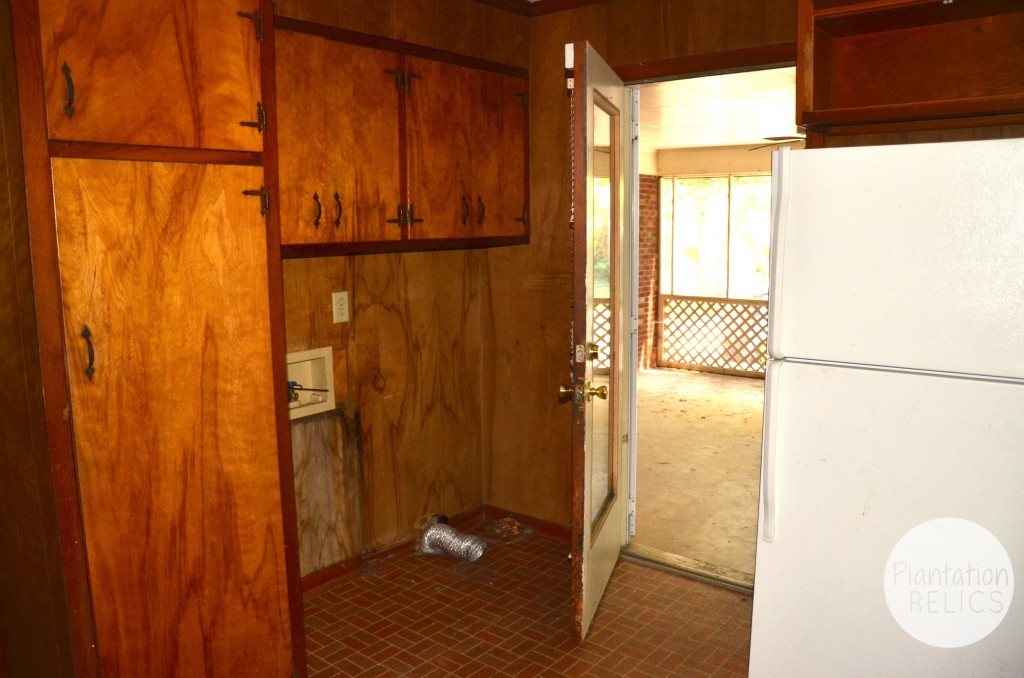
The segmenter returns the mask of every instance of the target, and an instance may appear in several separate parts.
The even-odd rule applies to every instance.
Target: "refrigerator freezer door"
[[[1024,139],[880,147],[778,151],[775,159],[775,193],[769,343],[770,356],[998,376],[1024,377],[1024,273]]]
[[[1015,600],[1004,590],[995,597],[1003,610],[996,610],[990,590],[976,596],[964,572],[997,571],[998,559],[965,543],[951,543],[953,556],[937,564],[933,555],[897,544],[914,528],[935,519],[973,523],[993,537],[1005,551],[1004,584],[1024,567],[1024,493],[1020,489],[1024,460],[1024,384],[794,362],[770,362],[761,512],[756,557],[750,672],[751,677],[873,676],[1024,676],[1024,593]],[[956,624],[992,621],[994,612],[1004,614],[990,633],[961,647],[939,647],[913,634],[915,625],[950,622],[954,639],[968,640]],[[947,572],[929,584],[915,608],[901,578],[929,571],[934,566]],[[891,611],[885,582],[899,595]],[[897,619],[897,614],[912,617],[905,628]]]

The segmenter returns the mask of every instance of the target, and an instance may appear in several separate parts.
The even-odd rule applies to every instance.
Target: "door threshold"
[[[621,549],[621,557],[646,565],[678,574],[743,593],[753,593],[754,581],[753,575],[702,561],[635,544],[629,544]]]

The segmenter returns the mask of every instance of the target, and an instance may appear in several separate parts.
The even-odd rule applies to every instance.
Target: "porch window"
[[[771,176],[766,174],[661,178],[661,294],[737,299],[766,299],[768,290],[768,261],[770,226]]]
[[[661,204],[659,324],[659,365],[691,368],[746,375],[762,376],[766,359],[769,268],[771,177],[767,173],[700,177],[669,177],[661,179]]]

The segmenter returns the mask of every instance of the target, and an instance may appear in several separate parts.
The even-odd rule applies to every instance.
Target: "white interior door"
[[[630,266],[629,238],[632,112],[626,88],[616,74],[586,42],[566,45],[566,69],[573,72],[569,85],[572,91],[574,300],[573,321],[573,383],[569,391],[573,399],[572,594],[575,638],[583,641],[627,536],[627,512],[630,369],[629,352],[630,305],[628,301]]]

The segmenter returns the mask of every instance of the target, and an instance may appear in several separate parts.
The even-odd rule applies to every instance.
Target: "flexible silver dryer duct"
[[[437,554],[446,553],[473,563],[483,554],[487,544],[482,538],[464,534],[444,523],[436,523],[426,528],[419,542],[419,548],[422,553]]]

